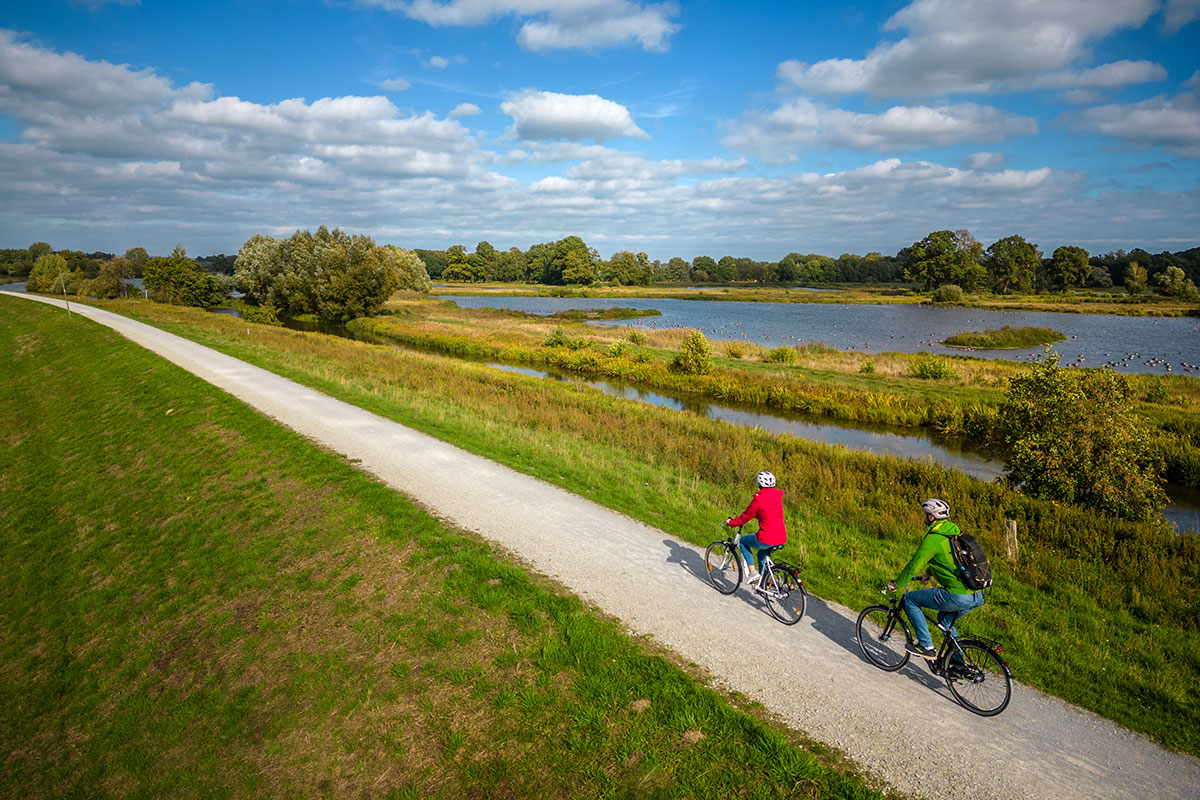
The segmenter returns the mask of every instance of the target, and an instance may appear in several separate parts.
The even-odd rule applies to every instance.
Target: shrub
[[[643,346],[647,343],[647,338],[644,332],[634,329],[635,330],[630,330],[626,337],[628,341],[637,346]]]
[[[920,352],[910,361],[909,376],[929,380],[940,380],[953,378],[956,374],[948,359],[925,352]]]
[[[874,361],[869,359],[862,362],[859,372],[863,374],[870,374],[876,372],[876,365]]]
[[[606,354],[610,357],[615,358],[619,358],[625,353],[629,346],[629,342],[622,340],[618,340],[610,343],[606,349]]]
[[[932,297],[933,302],[938,303],[958,303],[962,301],[963,297],[963,291],[960,286],[953,284],[945,284],[940,286],[933,292]]]
[[[745,343],[737,341],[730,341],[724,344],[724,350],[727,357],[735,359],[740,359],[746,354],[747,350]]]
[[[685,339],[671,366],[672,370],[684,374],[706,374],[711,371],[712,347],[702,333],[698,331],[692,331]]]
[[[771,350],[768,354],[768,360],[772,363],[790,364],[795,362],[797,357],[796,351],[794,348],[786,346],[780,346]]]
[[[569,339],[562,327],[558,325],[544,341],[543,345],[547,347],[556,347],[565,345]]]
[[[1167,500],[1161,486],[1162,459],[1153,446],[1149,422],[1133,413],[1133,395],[1128,377],[1108,370],[1069,370],[1060,367],[1058,354],[1051,354],[1026,373],[1013,378],[1001,412],[1007,448],[1007,474],[1012,483],[1033,497],[1083,505],[1126,519],[1147,521],[1157,517]]]
[[[246,305],[242,311],[242,319],[248,322],[259,324],[278,326],[282,324],[279,319],[277,309],[272,305],[268,303],[259,306],[251,305]]]
[[[1164,403],[1168,398],[1168,391],[1161,381],[1154,381],[1148,387],[1143,397],[1144,401],[1154,403]]]

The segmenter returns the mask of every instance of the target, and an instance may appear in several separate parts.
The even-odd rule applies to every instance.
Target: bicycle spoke
[[[966,640],[961,642],[964,662],[960,667],[952,664],[947,668],[945,677],[948,687],[957,700],[970,711],[985,716],[997,715],[1006,708],[1011,697],[1011,676],[1007,667],[999,655],[980,642]]]
[[[908,640],[907,627],[903,620],[893,614],[887,606],[877,605],[865,608],[858,618],[856,629],[860,648],[867,660],[879,668],[889,671],[898,670],[908,662],[910,656],[905,647]]]

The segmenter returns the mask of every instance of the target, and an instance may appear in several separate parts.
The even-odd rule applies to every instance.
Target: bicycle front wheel
[[[705,562],[708,578],[714,587],[723,594],[731,594],[737,589],[742,580],[742,566],[735,549],[728,541],[721,540],[711,543],[708,547],[705,554]]]
[[[873,605],[864,609],[858,618],[856,628],[858,641],[861,651],[870,663],[886,671],[897,671],[909,661],[910,656],[906,649],[906,644],[910,639],[907,623],[887,606],[881,605]]]
[[[787,625],[794,625],[802,618],[806,607],[806,593],[798,576],[788,570],[775,568],[769,578],[763,578],[767,585],[760,586],[760,592],[764,597],[768,609],[778,620]]]
[[[970,640],[964,640],[959,643],[963,651],[964,665],[949,664],[944,676],[952,695],[967,709],[982,716],[993,716],[1002,712],[1007,706],[1011,698],[1011,672],[1008,666],[994,650],[981,642]]]

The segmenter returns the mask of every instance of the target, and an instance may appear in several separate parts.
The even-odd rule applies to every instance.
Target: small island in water
[[[1000,328],[980,332],[970,331],[958,333],[946,338],[943,342],[946,346],[980,349],[1015,349],[1037,347],[1061,341],[1067,338],[1059,331],[1049,328],[1033,326],[1015,328],[1005,325]]]

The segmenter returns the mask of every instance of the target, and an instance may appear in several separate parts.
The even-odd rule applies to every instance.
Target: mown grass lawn
[[[479,541],[440,523],[338,457],[315,447],[197,379],[96,324],[23,299],[0,298],[0,642],[0,795],[12,797],[330,798],[595,797],[877,797],[847,764],[738,708],[573,599],[532,579]]]

